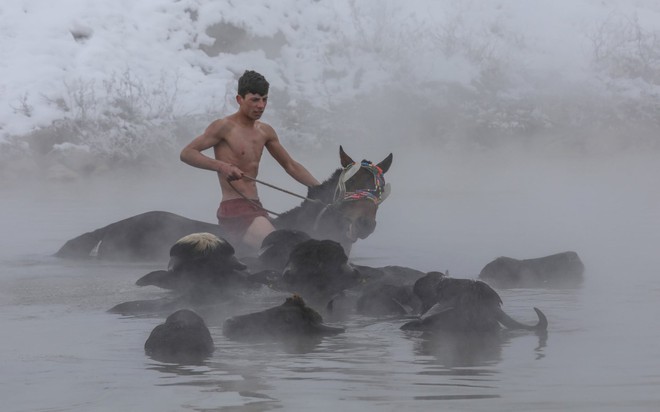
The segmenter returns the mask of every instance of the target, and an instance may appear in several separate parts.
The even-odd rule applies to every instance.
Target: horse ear
[[[353,159],[345,153],[342,146],[340,144],[340,150],[339,150],[341,165],[345,168],[349,165],[354,163]]]
[[[386,173],[389,169],[391,165],[393,158],[393,156],[391,152],[384,160],[380,162],[377,166],[382,170],[383,174]]]

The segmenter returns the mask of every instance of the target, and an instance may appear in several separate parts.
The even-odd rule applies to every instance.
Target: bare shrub
[[[122,73],[116,73],[101,82],[81,80],[64,82],[64,94],[52,96],[42,96],[45,102],[62,112],[62,117],[49,125],[22,136],[14,136],[3,145],[3,153],[16,153],[17,148],[24,148],[19,153],[44,160],[43,164],[64,163],[65,154],[55,149],[58,145],[71,144],[86,149],[80,152],[90,157],[89,161],[78,163],[85,164],[85,170],[73,170],[72,172],[86,173],[111,169],[118,164],[134,166],[156,164],[165,159],[170,160],[180,148],[182,138],[188,141],[200,126],[198,116],[180,114],[177,105],[178,77],[163,74],[154,82],[148,82],[136,76],[128,69]],[[23,115],[29,115],[29,107],[24,104],[15,110],[21,110]],[[97,165],[95,170],[90,170],[89,163]],[[71,170],[73,162],[63,165]]]
[[[651,84],[660,85],[660,31],[652,31],[644,29],[640,24],[637,15],[628,16],[618,13],[611,15],[588,34],[593,46],[593,64],[598,70],[615,79],[635,79],[639,78]]]

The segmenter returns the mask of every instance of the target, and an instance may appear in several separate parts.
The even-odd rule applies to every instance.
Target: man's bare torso
[[[216,159],[235,165],[250,177],[257,177],[259,169],[259,165],[264,148],[269,138],[268,131],[271,127],[257,120],[254,125],[246,126],[235,120],[234,116],[229,116],[218,121],[218,132],[220,136],[220,142],[214,146],[214,153]],[[224,176],[218,173],[221,188],[223,201],[242,197],[236,190],[240,191],[243,195],[251,199],[258,199],[256,183],[250,180],[244,179],[235,180],[230,183],[237,189],[234,190]]]

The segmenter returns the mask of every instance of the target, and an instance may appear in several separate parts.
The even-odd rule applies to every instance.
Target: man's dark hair
[[[238,83],[238,95],[245,97],[246,93],[251,93],[258,94],[265,97],[268,93],[269,88],[269,84],[264,77],[256,71],[246,70],[243,75],[239,78]]]

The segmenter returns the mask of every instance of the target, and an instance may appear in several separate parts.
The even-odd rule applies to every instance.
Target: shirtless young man
[[[237,112],[224,118],[216,120],[209,125],[202,135],[198,136],[182,150],[180,157],[183,162],[195,167],[217,172],[222,194],[222,201],[217,213],[219,224],[227,233],[228,239],[241,242],[253,249],[259,249],[262,241],[274,228],[269,219],[267,212],[260,207],[256,184],[253,180],[242,179],[243,175],[257,177],[264,147],[289,175],[299,182],[309,187],[320,184],[306,168],[292,158],[281,143],[274,129],[260,120],[267,104],[269,84],[262,75],[254,71],[245,71],[238,82],[238,93],[236,98],[239,108]],[[212,147],[214,151],[215,159],[207,156],[201,152]],[[252,201],[246,200],[229,185],[230,180],[235,188]]]

